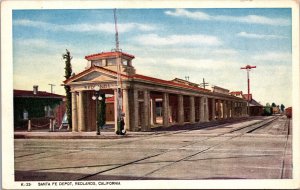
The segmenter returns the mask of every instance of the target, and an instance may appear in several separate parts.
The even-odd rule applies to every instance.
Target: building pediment
[[[87,81],[92,82],[109,81],[114,81],[118,78],[116,76],[110,75],[96,71],[94,71],[81,77],[73,81],[74,82],[80,82]]]
[[[91,82],[109,82],[116,81],[117,79],[117,73],[114,71],[106,69],[99,67],[94,66],[82,72],[77,74],[66,80],[64,82],[66,85],[82,83]],[[122,75],[122,79],[123,78],[127,76]]]

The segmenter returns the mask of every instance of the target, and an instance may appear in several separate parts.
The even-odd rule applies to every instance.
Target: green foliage
[[[96,115],[98,115],[99,127],[103,128],[104,124],[105,126],[106,120],[106,109],[105,98],[106,100],[105,94],[100,94],[100,95],[102,99],[103,100],[99,101],[98,107],[99,113]]]
[[[276,104],[273,102],[271,107],[276,107]]]
[[[283,113],[285,109],[285,107],[282,103],[280,107],[280,108]]]
[[[272,108],[269,103],[267,103],[263,110],[263,114],[264,116],[268,116],[272,115]]]
[[[72,112],[71,95],[71,91],[70,86],[65,86],[66,96],[66,105],[67,119],[70,126],[72,127]],[[62,55],[62,56],[65,61],[65,76],[63,76],[67,79],[70,78],[72,74],[72,70],[71,61],[72,58],[69,51],[66,48],[66,53]]]
[[[67,79],[70,78],[72,73],[71,60],[72,58],[69,51],[66,49],[66,53],[62,55],[63,57],[64,60],[65,58],[65,76],[63,76]]]

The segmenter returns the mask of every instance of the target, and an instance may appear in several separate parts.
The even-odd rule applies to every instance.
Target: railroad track
[[[285,159],[287,155],[287,150],[289,149],[287,149],[289,138],[291,138],[291,119],[289,118],[287,118],[285,123],[284,130],[286,133],[286,138],[284,151],[282,157],[281,172],[281,179],[284,179],[285,177],[285,168],[286,170],[285,163]]]
[[[209,137],[205,139],[197,141],[197,140],[182,146],[178,147],[175,149],[169,149],[160,153],[137,160],[130,162],[102,171],[87,175],[77,180],[85,180],[89,178],[100,174],[109,171],[120,168],[121,167],[126,166],[130,164],[134,164],[139,162],[142,161],[165,154],[171,151],[176,151],[192,145],[195,144],[215,138],[227,135],[239,131],[239,133],[234,133],[237,135],[231,136],[227,139],[220,142],[205,149],[192,154],[175,161],[172,162],[152,171],[147,173],[144,175],[140,177],[140,179],[144,179],[148,176],[162,169],[173,165],[179,162],[187,160],[193,157],[204,153],[212,149],[230,141],[236,138],[240,138],[240,137],[272,123],[273,122],[279,118],[277,117],[272,117],[272,118],[265,120],[256,122],[253,124],[251,124],[234,129],[227,132],[217,134],[217,135]],[[164,134],[164,136],[170,136],[175,134],[184,133],[190,132],[190,130],[186,130],[184,131],[180,131]],[[213,126],[214,125],[208,125],[200,129],[202,129]]]
[[[257,130],[267,126],[271,124],[276,121],[279,117],[272,117],[265,120],[259,121],[249,124],[241,123],[241,126],[224,132],[217,133],[216,135],[210,136],[204,139],[198,140],[194,140],[182,146],[177,147],[173,149],[167,149],[164,151],[150,155],[128,162],[122,164],[118,164],[108,169],[97,172],[83,176],[76,180],[87,180],[92,177],[110,171],[133,164],[137,164],[141,161],[144,161],[152,158],[157,157],[172,151],[177,151],[198,143],[200,143],[216,138],[224,136],[228,137],[226,139],[221,141],[216,144],[210,146],[203,150],[200,150],[192,154],[186,156],[180,159],[175,161],[171,161],[171,162],[157,169],[151,171],[142,176],[138,176],[137,178],[144,179],[148,177],[152,174],[162,169],[173,165],[179,162],[188,160],[193,157],[204,153],[216,147],[223,145],[236,138],[239,138],[246,134],[251,133]],[[199,126],[197,125],[188,130],[176,131],[167,131],[169,132],[155,134],[147,137],[143,137],[135,139],[127,139],[123,141],[116,143],[112,143],[111,145],[107,145],[100,147],[95,147],[94,150],[101,149],[111,148],[111,146],[117,146],[122,144],[131,143],[138,143],[144,140],[148,140],[152,138],[157,138],[165,136],[170,136],[180,134],[188,133],[192,130],[200,130],[212,127],[221,128],[228,123],[233,124],[237,123],[241,121],[250,121],[245,119],[239,121],[235,120],[229,121],[231,122],[218,121],[204,125]],[[50,171],[53,169],[59,169],[57,168],[47,168],[43,169],[39,169],[38,171],[46,170]],[[282,166],[282,176],[284,176],[284,166],[285,164],[283,159]],[[99,165],[94,165],[90,166],[82,166],[82,168],[91,167],[89,168],[95,167],[99,167]],[[287,140],[284,148],[287,150]],[[284,159],[286,154],[286,150],[283,156]],[[286,127],[287,131],[289,131],[289,127]]]

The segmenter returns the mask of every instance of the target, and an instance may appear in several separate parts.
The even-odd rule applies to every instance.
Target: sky
[[[203,79],[211,85],[219,86],[234,91],[242,91],[247,94],[247,71],[239,69],[249,64],[258,67],[250,71],[250,85],[253,98],[262,104],[270,103],[283,104],[287,107],[292,105],[292,29],[291,8],[212,8],[208,9],[200,8],[198,9],[118,9],[117,13],[120,48],[125,52],[134,55],[133,65],[139,74],[170,80],[176,77],[184,79],[188,76],[190,82],[201,83]],[[105,51],[110,51],[115,48],[115,40],[114,17],[112,9],[88,9],[84,10],[13,10],[13,79],[14,89],[31,90],[33,85],[39,85],[39,90],[50,92],[51,88],[49,84],[55,84],[53,92],[65,95],[63,85],[65,64],[62,56],[67,49],[71,52],[73,73],[78,73],[84,70],[87,63],[84,56]]]

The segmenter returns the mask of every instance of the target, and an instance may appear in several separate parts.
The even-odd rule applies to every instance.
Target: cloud
[[[291,53],[277,52],[265,52],[263,53],[252,56],[254,57],[252,58],[258,61],[267,61],[278,62],[282,62],[286,63],[287,62],[291,63],[292,58],[292,54]]]
[[[210,20],[211,18],[212,17],[207,14],[199,11],[197,12],[191,12],[184,9],[177,9],[174,11],[165,11],[165,14],[172,16],[181,17],[185,17],[197,20]]]
[[[245,38],[258,39],[283,39],[287,38],[286,36],[274,35],[257,34],[254,33],[241,32],[237,34],[237,36]]]
[[[14,42],[17,47],[20,47],[17,49],[25,49],[29,50],[26,48],[45,48],[49,50],[52,49],[61,49],[66,48],[66,44],[59,43],[45,39],[33,38],[29,39],[15,39]]]
[[[270,25],[277,26],[286,26],[291,24],[290,20],[281,18],[271,18],[257,15],[237,16],[217,15],[210,15],[206,13],[200,11],[196,11],[192,12],[185,9],[177,9],[173,11],[165,11],[165,14],[168,15],[178,17],[183,17],[196,20],[208,20],[217,21],[232,22],[236,22],[252,24]]]
[[[206,72],[217,71],[222,71],[223,69],[230,70],[236,68],[238,71],[240,67],[240,63],[232,61],[225,60],[217,58],[187,58],[189,57],[183,58],[173,58],[167,59],[148,57],[143,57],[141,58],[137,58],[137,59],[134,64],[135,66],[143,68],[146,67],[152,67],[155,71],[159,68],[171,68],[176,70],[189,72],[196,71]],[[140,70],[144,70],[146,69],[142,69]]]
[[[220,46],[222,43],[218,38],[214,36],[202,35],[171,35],[162,37],[157,35],[158,34],[147,34],[145,35],[141,35],[137,36],[134,40],[140,44],[143,45],[161,46],[176,45],[200,46],[204,45],[211,46]]]
[[[79,24],[72,24],[64,25],[54,24],[46,22],[35,21],[26,19],[19,19],[19,20],[12,21],[15,26],[20,26],[29,27],[40,28],[44,30],[53,31],[57,31],[78,32],[101,32],[114,33],[115,31],[115,27],[114,23],[107,23]],[[133,30],[148,31],[152,31],[156,29],[156,26],[152,25],[137,23],[120,23],[119,22],[118,27],[120,33],[128,32]]]

